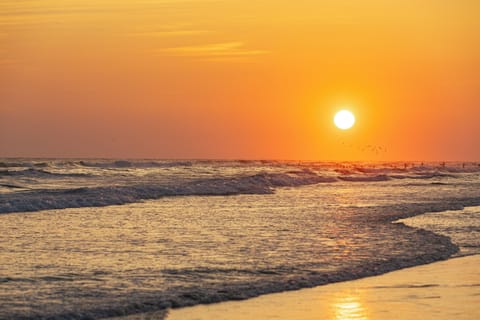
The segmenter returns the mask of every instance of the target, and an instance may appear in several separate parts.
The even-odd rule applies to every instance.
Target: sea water
[[[296,289],[368,276],[460,255],[480,253],[480,167],[475,163],[340,163],[281,161],[211,161],[2,159],[0,163],[0,237],[0,319],[91,319],[251,297],[266,293]],[[406,224],[397,219],[418,216]]]

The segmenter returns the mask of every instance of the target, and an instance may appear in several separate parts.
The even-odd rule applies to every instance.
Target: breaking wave
[[[0,213],[81,207],[116,205],[171,196],[265,194],[273,193],[278,187],[294,187],[322,183],[386,183],[392,180],[406,180],[404,185],[413,184],[430,179],[432,185],[442,185],[454,183],[469,174],[478,175],[480,168],[477,164],[426,165],[406,167],[390,164],[377,165],[371,164],[350,164],[239,160],[235,161],[198,160],[184,161],[158,160],[25,160],[0,161]]]
[[[45,177],[49,178],[56,177],[87,177],[92,175],[84,173],[65,173],[51,172],[46,170],[31,168],[28,169],[20,170],[0,170],[0,177],[4,176],[19,177]]]
[[[372,175],[356,176],[345,175],[335,176],[322,176],[308,170],[301,170],[284,173],[264,172],[247,176],[198,179],[191,181],[179,181],[162,183],[148,182],[129,185],[95,186],[88,186],[76,188],[22,190],[14,193],[0,194],[0,213],[5,213],[83,207],[118,205],[136,202],[144,200],[175,196],[218,196],[246,194],[271,194],[279,187],[295,187],[323,183],[332,183],[340,181],[356,183],[357,182],[381,182],[393,179],[427,179],[447,177],[439,174],[408,176]],[[89,174],[81,173],[55,173],[39,169],[31,169],[17,171],[0,171],[0,176],[43,178],[89,177]],[[13,183],[1,183],[2,186],[11,189],[19,189],[24,188]],[[441,181],[435,183],[441,185]]]
[[[86,187],[70,189],[51,190],[47,189],[35,190],[9,194],[0,194],[0,213],[17,212],[82,207],[116,205],[130,203],[150,199],[156,199],[167,196],[185,196],[200,195],[204,196],[250,194],[268,194],[273,193],[275,187],[289,187],[337,181],[335,178],[319,176],[313,173],[301,171],[297,174],[275,173],[261,173],[250,176],[226,178],[213,178],[165,185],[143,184],[124,186]]]
[[[129,161],[125,160],[107,161],[96,162],[88,161],[82,161],[84,160],[78,162],[79,165],[87,167],[104,168],[153,168],[157,167],[161,168],[176,167],[188,167],[194,164],[190,161],[166,161],[162,162],[152,161]]]
[[[387,181],[392,179],[389,176],[385,175],[373,175],[371,176],[339,176],[338,179],[343,181],[358,182],[381,181]]]

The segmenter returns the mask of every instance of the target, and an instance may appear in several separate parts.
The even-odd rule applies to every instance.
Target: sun
[[[340,129],[345,130],[350,129],[355,123],[355,117],[352,112],[351,112],[347,110],[341,110],[336,113],[334,117],[334,122],[336,126]]]

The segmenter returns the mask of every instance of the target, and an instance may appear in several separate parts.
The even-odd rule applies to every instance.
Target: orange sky
[[[474,0],[323,0],[137,0],[41,0],[2,0],[0,4],[0,156],[71,157],[208,158],[349,160],[480,160],[480,18],[480,1]],[[357,115],[357,125],[349,131],[336,130],[332,121],[335,110],[348,107]],[[372,146],[382,147],[382,152],[374,152]]]

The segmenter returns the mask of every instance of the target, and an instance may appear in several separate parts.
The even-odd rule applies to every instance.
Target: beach
[[[478,270],[480,255],[473,255],[396,271],[378,276],[351,281],[331,284],[314,288],[266,295],[243,301],[232,301],[170,310],[165,320],[205,320],[216,319],[245,320],[249,319],[302,320],[326,319],[339,320],[422,319],[477,319],[480,315],[478,307],[480,300],[480,277]],[[151,313],[122,317],[111,318],[111,320],[146,320],[163,319],[165,311],[155,313]]]
[[[480,315],[478,307],[480,300],[480,275],[477,270],[480,263],[480,255],[473,255],[400,270],[378,276],[351,281],[331,284],[314,288],[266,295],[243,301],[226,302],[171,310],[166,318],[168,320],[192,320],[225,319],[236,320],[259,319],[285,320],[290,319],[304,320],[323,319],[351,320],[410,319],[478,319]],[[153,313],[122,318],[126,320],[155,319],[162,319],[163,313]]]

